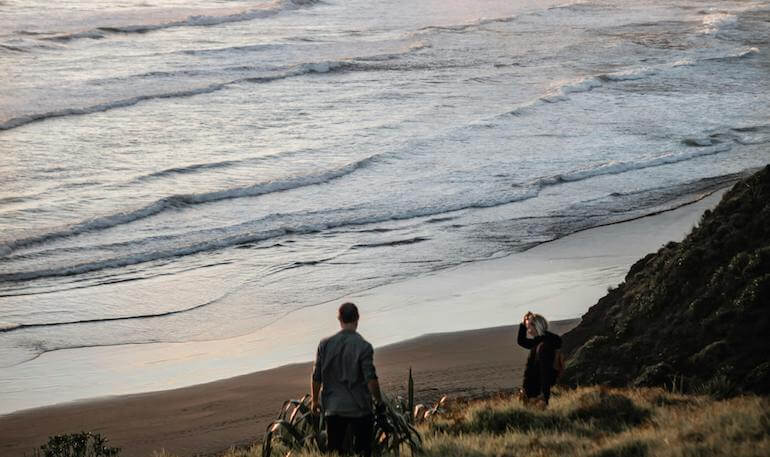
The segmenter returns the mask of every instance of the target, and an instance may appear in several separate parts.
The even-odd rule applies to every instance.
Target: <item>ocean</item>
[[[82,397],[61,388],[60,378],[88,380],[87,373],[67,372],[67,359],[87,360],[96,348],[131,350],[139,345],[218,343],[242,335],[260,339],[262,330],[301,311],[348,295],[469,263],[507,256],[584,229],[633,218],[677,206],[724,186],[770,161],[770,11],[769,1],[672,1],[348,0],[120,0],[0,0],[0,413]],[[132,383],[131,367],[112,374],[129,385],[119,392],[170,387],[179,373],[157,361],[156,383]],[[61,361],[47,373],[45,360],[55,352]]]

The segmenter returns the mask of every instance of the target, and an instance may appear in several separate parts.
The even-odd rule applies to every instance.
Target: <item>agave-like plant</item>
[[[445,407],[448,401],[448,397],[445,395],[432,407],[425,406],[424,404],[419,404],[414,407],[413,417],[414,419],[414,423],[420,423],[431,419],[445,412]]]
[[[279,444],[286,449],[285,453],[275,454],[287,457],[295,450],[312,450],[325,451],[327,443],[323,414],[313,414],[309,403],[310,396],[306,395],[300,399],[285,401],[276,419],[267,428],[262,449],[262,457],[272,457],[274,452],[279,452],[275,445]],[[408,448],[413,456],[422,452],[422,440],[420,435],[410,422],[412,414],[401,405],[395,405],[393,401],[383,395],[384,407],[375,417],[373,440],[373,453],[380,456],[389,454],[399,456],[403,448]]]
[[[326,438],[323,423],[323,416],[314,414],[309,403],[311,395],[306,395],[300,399],[292,399],[284,402],[276,419],[268,425],[263,444],[262,457],[271,457],[275,442],[282,444],[289,451],[303,449],[316,449],[322,451],[326,451]]]

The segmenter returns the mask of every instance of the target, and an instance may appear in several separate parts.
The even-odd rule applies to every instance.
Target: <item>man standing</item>
[[[367,457],[371,456],[374,420],[372,412],[372,398],[379,406],[382,401],[379,385],[373,361],[373,347],[361,335],[356,332],[359,318],[358,310],[355,304],[348,302],[339,307],[338,314],[341,330],[333,336],[323,339],[319,344],[313,369],[311,385],[313,411],[318,411],[323,403],[327,427],[328,445],[329,451],[344,452],[343,444],[347,428],[351,427],[354,439],[354,449],[357,454]]]

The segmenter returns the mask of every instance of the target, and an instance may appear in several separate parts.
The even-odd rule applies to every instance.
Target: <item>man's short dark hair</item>
[[[339,320],[343,323],[351,323],[359,320],[359,315],[358,309],[354,303],[350,302],[347,302],[342,304],[339,308],[338,312],[338,316]]]

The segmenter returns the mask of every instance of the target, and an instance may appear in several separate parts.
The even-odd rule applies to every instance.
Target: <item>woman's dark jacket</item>
[[[543,335],[528,339],[526,326],[522,323],[519,327],[517,343],[521,346],[530,350],[524,374],[523,387],[526,396],[530,398],[543,394],[545,402],[549,402],[551,386],[556,382],[556,373],[554,367],[554,361],[556,350],[561,348],[563,340],[557,335],[547,331]]]

